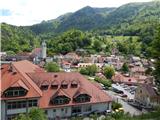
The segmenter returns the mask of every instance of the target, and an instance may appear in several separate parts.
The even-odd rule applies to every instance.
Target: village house
[[[124,63],[123,58],[124,57],[120,56],[111,55],[110,57],[106,57],[105,61],[108,65],[112,65],[116,70],[120,70]]]
[[[46,59],[47,57],[47,47],[45,41],[43,41],[40,48],[36,48],[32,51],[31,56],[32,59],[35,64],[37,64],[41,62],[41,61]]]
[[[124,75],[118,72],[117,71],[113,77],[112,76],[112,81],[115,83],[122,83],[130,85],[135,85],[140,82],[136,79],[137,78],[131,77],[128,75]]]
[[[0,85],[1,87],[1,120],[10,120],[19,114],[28,112],[32,107],[38,107],[44,110],[48,118],[48,119],[52,120],[57,117],[63,118],[72,116],[72,115],[89,113],[93,111],[100,111],[111,110],[111,97],[108,95],[98,87],[88,80],[78,72],[69,72],[48,73],[38,66],[26,60],[23,61],[13,62],[10,64],[5,64],[1,66],[1,77],[2,77]]]
[[[66,72],[70,72],[71,70],[71,63],[67,61],[63,60],[61,63],[61,65],[62,69]]]
[[[7,53],[5,52],[0,52],[0,60],[5,60],[5,59],[7,55]]]
[[[77,67],[78,65],[78,68],[87,67],[95,64],[98,68],[101,68],[106,65],[103,63],[78,63]]]
[[[143,67],[137,66],[135,66],[131,68],[130,71],[130,75],[134,77],[145,76],[145,70],[147,70]]]
[[[139,85],[136,90],[135,93],[135,101],[141,104],[142,105],[146,106],[147,107],[153,106],[154,107],[158,105],[160,105],[160,95],[158,95],[156,91],[153,87],[154,86],[152,86],[149,84],[141,84],[143,85]]]
[[[140,62],[141,58],[136,56],[131,56],[130,61],[133,63]]]
[[[114,76],[112,77],[112,81],[115,83],[122,83],[130,85],[137,85],[147,83],[148,84],[152,84],[153,86],[154,82],[153,76],[151,76],[139,75],[138,77],[132,76],[131,76],[128,74],[123,74],[119,72],[116,72]]]
[[[79,60],[80,58],[77,54],[73,52],[71,52],[67,53],[67,54],[63,56],[63,59],[73,61]]]

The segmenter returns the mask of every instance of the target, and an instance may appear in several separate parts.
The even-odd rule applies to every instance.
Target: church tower
[[[41,50],[41,55],[42,59],[46,58],[46,53],[47,49],[45,41],[43,39],[42,45],[41,43],[42,52]]]

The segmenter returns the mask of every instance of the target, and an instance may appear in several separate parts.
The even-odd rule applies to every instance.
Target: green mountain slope
[[[146,3],[131,3],[121,6],[118,8],[93,8],[88,6],[81,9],[73,13],[62,15],[64,16],[59,17],[56,19],[40,23],[40,24],[35,25],[31,26],[31,29],[34,33],[39,34],[54,32],[55,33],[63,32],[69,29],[76,28],[74,29],[79,29],[84,31],[88,30],[99,29],[110,30],[111,27],[113,31],[114,30],[114,33],[119,32],[114,29],[120,29],[125,33],[125,29],[135,32],[139,29],[141,29],[141,26],[137,26],[137,30],[132,28],[134,27],[131,26],[138,23],[142,24],[141,23],[147,22],[152,20],[157,21],[159,20],[160,16],[160,2],[148,2]]]
[[[154,30],[158,22],[160,22],[160,2],[148,2],[146,3],[132,3],[121,6],[117,8],[93,8],[88,6],[81,9],[73,13],[68,13],[61,16],[55,19],[47,21],[43,21],[42,23],[33,25],[31,26],[27,26],[19,27],[6,24],[2,24],[1,26],[2,34],[2,51],[11,50],[16,52],[21,50],[22,51],[27,51],[31,50],[34,46],[34,42],[36,46],[37,45],[39,44],[39,39],[44,39],[48,40],[52,39],[60,33],[64,32],[70,29],[78,29],[84,31],[91,31],[94,33],[101,35],[118,35],[137,36],[141,36],[141,40],[147,45],[151,42],[153,34],[154,34]]]
[[[3,23],[1,25],[1,50],[4,51],[12,51],[16,52],[25,51],[30,51],[35,47],[39,45],[39,40],[33,33],[30,29],[23,27],[19,27],[10,25]]]

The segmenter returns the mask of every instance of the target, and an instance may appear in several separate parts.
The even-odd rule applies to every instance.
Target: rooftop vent
[[[13,75],[17,74],[16,70],[15,72],[14,70]]]
[[[54,75],[54,78],[58,77],[58,75]]]

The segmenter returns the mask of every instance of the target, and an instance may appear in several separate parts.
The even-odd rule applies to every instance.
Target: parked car
[[[129,97],[125,94],[122,94],[121,97]]]
[[[106,113],[112,113],[112,111],[110,110],[106,110]]]
[[[112,88],[113,91],[119,94],[123,94],[124,92],[115,88]]]

